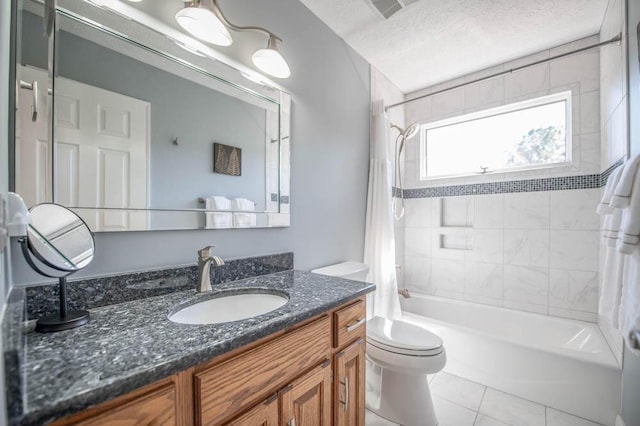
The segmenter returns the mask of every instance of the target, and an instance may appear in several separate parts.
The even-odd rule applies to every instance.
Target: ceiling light
[[[252,56],[253,63],[262,71],[274,77],[281,78],[286,78],[290,77],[291,73],[289,66],[277,48],[277,37],[270,34],[266,48],[256,51]]]
[[[253,63],[263,72],[277,78],[288,78],[291,74],[288,64],[277,48],[277,43],[283,40],[264,28],[251,26],[238,26],[230,22],[224,15],[218,4],[218,0],[194,0],[185,2],[185,7],[178,12],[175,17],[180,26],[198,39],[221,46],[228,46],[233,42],[228,29],[240,32],[259,32],[268,36],[267,48],[257,50],[252,56]]]
[[[206,7],[199,1],[194,1],[185,4],[185,7],[177,12],[175,18],[179,25],[195,37],[209,43],[221,46],[228,46],[232,44],[232,38],[227,28],[214,13],[211,9]]]

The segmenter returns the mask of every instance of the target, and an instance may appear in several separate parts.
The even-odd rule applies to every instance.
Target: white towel
[[[640,161],[640,156],[639,154],[625,164],[624,168],[617,184],[610,202],[610,206],[617,208],[624,208],[629,205],[638,168]]]
[[[640,239],[640,173],[636,173],[633,182],[628,205],[623,211],[621,227],[618,238],[617,247],[620,252],[626,254],[631,254],[637,250]],[[638,155],[633,161],[640,158]],[[623,183],[622,179],[618,186]]]
[[[208,210],[232,210],[231,206],[232,204],[231,200],[225,197],[221,196],[211,196],[205,199],[205,208]]]
[[[618,251],[616,246],[619,234],[622,218],[622,210],[610,206],[610,202],[623,170],[624,166],[618,168],[610,175],[605,188],[602,199],[597,208],[597,212],[605,217],[602,229],[602,235],[605,253],[605,258],[602,273],[602,285],[599,296],[598,311],[599,316],[603,318],[610,323],[613,327],[617,327],[621,293],[622,291],[622,279],[625,261],[625,257]]]
[[[610,175],[607,181],[603,194],[603,196],[597,208],[597,213],[601,215],[607,214],[611,214],[613,211],[613,207],[610,206],[611,199],[613,196],[617,185],[622,174],[622,170],[624,169],[624,165],[614,170]]]
[[[231,228],[233,225],[233,220],[232,213],[228,212],[206,212],[205,215],[205,228],[210,229],[218,229]]]
[[[617,242],[620,234],[621,222],[622,224],[623,211],[620,209],[613,209],[613,213],[605,215],[602,233],[603,243],[608,247],[616,248]]]
[[[238,228],[242,228],[255,227],[256,225],[256,213],[237,213],[233,212],[233,221],[234,227]]]
[[[607,319],[613,327],[617,327],[621,296],[623,284],[623,273],[625,262],[625,256],[620,253],[615,247],[605,247],[605,259],[602,274],[602,286],[599,299],[598,308],[599,315]]]
[[[233,210],[244,211],[251,211],[255,210],[255,203],[252,201],[245,198],[234,198],[231,202],[231,209]]]
[[[640,350],[634,348],[630,341],[630,334],[640,330],[640,254],[637,252],[631,256],[627,256],[627,261],[625,265],[623,277],[623,283],[620,307],[620,311],[618,317],[618,328],[621,332],[630,350],[639,355],[640,355]]]

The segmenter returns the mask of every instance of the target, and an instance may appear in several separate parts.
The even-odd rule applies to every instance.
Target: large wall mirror
[[[53,10],[34,0],[23,0],[20,7],[16,58],[17,98],[12,170],[14,190],[31,206],[45,202],[54,202],[70,208],[82,217],[94,232],[182,229],[214,229],[289,226],[290,128],[290,95],[214,58],[209,48],[176,31],[142,10],[116,0],[105,2],[115,7],[106,7],[98,2],[74,0],[58,1]]]

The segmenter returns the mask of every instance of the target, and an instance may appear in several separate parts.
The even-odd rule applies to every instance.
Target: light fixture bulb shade
[[[198,7],[188,6],[178,11],[175,18],[179,25],[193,36],[199,39],[209,43],[221,46],[228,46],[232,44],[232,38],[228,30],[220,20],[215,15],[211,10],[203,7]]]
[[[290,68],[284,58],[277,49],[270,48],[265,48],[257,51],[253,54],[252,59],[253,63],[263,72],[277,78],[288,78],[291,74]]]

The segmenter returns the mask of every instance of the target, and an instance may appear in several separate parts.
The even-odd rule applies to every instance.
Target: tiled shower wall
[[[593,321],[597,321],[599,237],[599,218],[594,212],[601,193],[599,188],[438,197],[409,190],[414,195],[426,197],[407,199],[403,233],[397,234],[398,245],[403,245],[403,284],[408,288],[436,295],[551,315]],[[408,143],[405,162],[406,188],[413,189],[567,176],[566,182],[559,182],[557,189],[570,179],[587,182],[600,172],[600,66],[597,48],[480,83],[436,95],[406,105],[405,121],[425,123],[480,110],[568,90],[572,91],[572,165],[560,168],[427,181],[419,181],[419,142],[415,140]],[[598,36],[593,36],[407,95],[411,98],[598,42]]]
[[[600,194],[600,189],[577,190],[413,199],[408,199],[405,223],[405,284],[408,288],[435,295],[552,315],[592,321],[596,320],[598,292],[599,217],[594,213]]]

